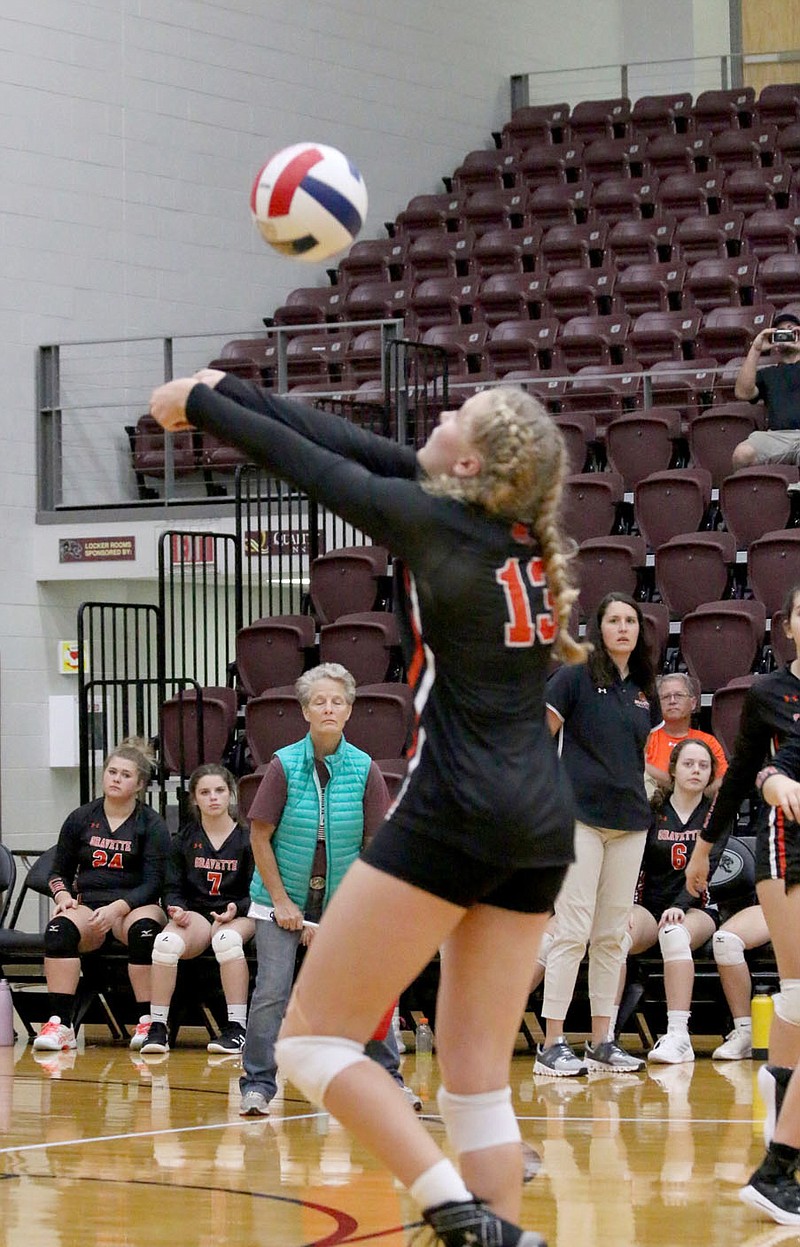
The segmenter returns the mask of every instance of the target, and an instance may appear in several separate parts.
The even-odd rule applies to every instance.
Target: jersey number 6
[[[537,639],[541,644],[548,645],[554,642],[557,631],[545,575],[543,559],[533,558],[521,565],[519,559],[511,557],[495,573],[496,581],[503,587],[510,620],[504,624],[505,644],[509,647],[531,647]],[[526,580],[533,589],[542,589],[542,599],[545,610],[534,615],[531,606]]]

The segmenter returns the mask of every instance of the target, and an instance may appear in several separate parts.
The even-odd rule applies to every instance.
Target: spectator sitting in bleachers
[[[650,734],[645,753],[646,787],[651,798],[657,787],[669,788],[671,784],[669,769],[670,755],[679,741],[688,738],[702,741],[712,750],[716,764],[714,774],[707,796],[715,796],[727,768],[727,762],[723,748],[717,738],[692,726],[692,717],[698,705],[699,697],[696,683],[687,672],[675,672],[657,676],[656,685],[664,723]]]
[[[642,953],[658,942],[663,958],[668,1027],[648,1055],[648,1061],[676,1065],[695,1060],[688,1028],[694,979],[693,952],[712,937],[720,920],[717,908],[711,905],[707,890],[698,898],[686,890],[685,868],[690,852],[710,809],[711,801],[705,793],[715,777],[716,759],[708,742],[687,737],[676,744],[668,760],[670,790],[657,790],[652,799],[654,819],[647,837],[637,895],[630,921],[631,955]],[[724,842],[721,838],[715,847],[715,858],[720,857]],[[625,975],[623,966],[617,1003],[621,998]]]
[[[800,318],[787,310],[775,314],[772,326],[759,332],[753,341],[735,382],[735,395],[738,400],[754,402],[761,401],[766,405],[767,429],[755,431],[733,449],[732,462],[734,470],[762,463],[779,463],[800,464]],[[759,370],[761,354],[771,352],[774,363]]]

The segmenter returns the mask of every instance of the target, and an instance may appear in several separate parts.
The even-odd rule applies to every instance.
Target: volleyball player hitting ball
[[[574,664],[586,656],[564,627],[576,594],[568,580],[564,538],[556,522],[566,461],[562,437],[539,403],[518,389],[503,388],[478,394],[443,416],[419,452],[302,405],[274,397],[250,383],[209,370],[156,389],[150,411],[169,432],[195,427],[234,444],[394,553],[397,609],[417,719],[406,781],[386,820],[333,897],[298,979],[276,1049],[280,1070],[313,1102],[325,1106],[405,1184],[444,1247],[541,1247],[538,1234],[520,1229],[522,1149],[508,1081],[510,1061],[529,989],[529,971],[573,851],[572,797],[545,720],[544,685],[552,655]],[[437,1006],[437,1048],[442,1079],[438,1106],[462,1173],[444,1156],[390,1076],[365,1056],[364,1047],[380,1018],[441,947],[441,978]]]

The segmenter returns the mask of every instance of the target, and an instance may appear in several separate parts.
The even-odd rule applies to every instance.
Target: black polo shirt
[[[780,364],[761,369],[757,372],[755,382],[758,394],[752,401],[762,400],[766,406],[768,430],[800,429],[800,362],[789,364]]]
[[[651,811],[644,784],[644,751],[649,732],[663,720],[657,698],[649,699],[629,676],[624,680],[617,677],[609,687],[596,687],[587,665],[561,667],[553,674],[546,688],[546,703],[563,722],[562,741],[562,758],[572,784],[578,820],[593,826],[630,831],[645,831],[651,823]]]

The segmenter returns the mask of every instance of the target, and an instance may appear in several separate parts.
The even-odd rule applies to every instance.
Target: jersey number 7
[[[530,647],[538,640],[541,644],[548,645],[553,643],[557,634],[557,627],[553,612],[542,559],[537,556],[522,564],[518,558],[510,557],[495,573],[496,581],[503,587],[510,620],[504,624],[505,645],[509,647]],[[531,605],[528,586],[542,590],[542,600],[545,610],[534,615]]]

